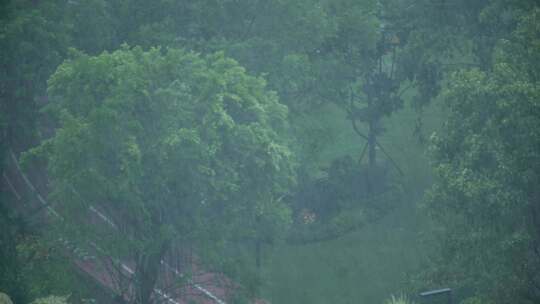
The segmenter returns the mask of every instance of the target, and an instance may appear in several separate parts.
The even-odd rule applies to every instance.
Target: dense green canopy
[[[160,259],[180,247],[195,252],[202,269],[226,273],[243,294],[229,300],[233,303],[260,296],[276,303],[373,303],[400,292],[411,296],[430,288],[452,287],[456,303],[536,303],[540,301],[540,192],[540,121],[538,80],[540,68],[539,1],[481,0],[177,0],[9,0],[0,2],[0,177],[0,289],[20,304],[51,295],[71,295],[67,301],[79,302],[100,298],[67,260],[65,241],[83,251],[106,257],[133,261],[136,267],[132,302],[149,303],[157,299],[151,295],[160,277]],[[46,224],[40,220],[46,208],[36,208],[45,202],[60,215]],[[184,277],[178,284],[190,284]]]
[[[93,57],[78,53],[62,64],[49,80],[49,94],[51,102],[46,109],[60,121],[54,135],[30,153],[47,159],[52,192],[49,197],[65,217],[61,223],[67,234],[80,239],[80,246],[96,243],[109,254],[113,253],[136,260],[143,292],[137,302],[146,303],[153,289],[161,259],[175,241],[191,243],[217,242],[230,234],[252,236],[260,230],[260,224],[270,231],[284,231],[290,219],[289,211],[278,198],[294,180],[293,160],[284,137],[277,134],[285,130],[287,108],[279,103],[275,94],[266,90],[264,80],[250,76],[233,60],[218,54],[202,56],[184,50],[155,48],[146,52],[141,49],[124,46],[121,50]],[[89,206],[105,211],[120,227],[120,233],[111,237],[109,229],[97,229],[92,225],[84,224]]]

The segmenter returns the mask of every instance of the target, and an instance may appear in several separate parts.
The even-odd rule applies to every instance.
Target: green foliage
[[[3,232],[0,236],[0,256],[2,257],[0,260],[0,272],[3,274],[0,278],[0,289],[11,295],[16,301],[25,301],[26,293],[26,287],[25,283],[22,279],[21,270],[22,266],[18,258],[17,251],[17,242],[21,235],[21,228],[22,224],[20,220],[15,217],[2,203],[0,206],[0,228]]]
[[[396,202],[413,201],[431,181],[421,150],[406,132],[411,132],[413,110],[429,112],[428,104],[441,92],[449,116],[445,127],[433,137],[432,153],[437,180],[425,204],[435,223],[441,259],[419,286],[449,284],[479,293],[481,301],[538,301],[538,211],[538,105],[539,53],[538,4],[534,1],[480,0],[431,1],[427,0],[169,1],[113,0],[45,1],[3,1],[0,10],[0,156],[10,148],[19,152],[43,138],[43,142],[22,157],[30,172],[36,174],[46,162],[51,186],[50,200],[66,218],[54,227],[85,248],[92,241],[118,256],[131,258],[141,265],[160,256],[178,238],[197,247],[197,254],[227,270],[254,294],[264,278],[256,270],[241,264],[253,260],[252,247],[262,244],[265,249],[294,234],[304,238],[326,236],[336,238],[368,223],[390,213]],[[304,268],[292,270],[292,279],[274,276],[280,300],[351,302],[356,287],[343,283],[351,277],[347,266],[365,246],[350,247],[344,238],[315,247],[277,249],[288,272],[292,260]],[[12,214],[0,219],[2,238],[0,285],[16,299],[64,293],[60,285],[73,279],[57,259],[51,259],[55,238],[22,237]],[[320,278],[319,268],[327,272],[326,281],[339,296],[306,295],[282,286],[311,271]],[[82,225],[92,204],[121,224],[118,235],[103,226]],[[327,248],[321,259],[338,256],[336,264],[322,265],[312,258],[314,249]],[[405,173],[405,180],[388,173],[397,164]],[[369,166],[362,157],[364,140],[368,140]],[[391,164],[376,147],[383,147],[396,162]],[[407,214],[405,222],[414,227],[417,217]],[[386,235],[386,229],[378,225],[373,235]],[[42,104],[47,104],[45,119],[37,113]],[[422,135],[423,121],[418,119],[416,133]],[[371,239],[368,250],[380,250]],[[293,192],[297,171],[300,183]],[[412,203],[396,210],[413,209]],[[350,286],[343,293],[340,284]],[[366,178],[375,184],[367,187]]]
[[[519,24],[509,39],[500,39],[494,52],[495,61],[491,70],[483,71],[476,69],[466,70],[453,75],[444,96],[449,116],[442,132],[433,136],[432,150],[435,161],[435,169],[438,179],[428,197],[428,210],[441,226],[440,232],[441,256],[444,265],[437,269],[436,282],[446,281],[459,286],[468,286],[497,303],[537,301],[539,295],[532,291],[539,285],[537,275],[540,264],[537,249],[540,243],[538,232],[538,185],[540,170],[538,166],[540,156],[538,152],[540,123],[538,79],[539,29],[536,21],[540,12],[536,9],[518,17]]]
[[[37,131],[36,119],[39,103],[44,100],[47,79],[61,61],[63,56],[63,52],[69,38],[66,27],[61,24],[62,20],[60,10],[62,6],[58,1],[39,1],[39,3],[32,1],[7,1],[3,4],[2,11],[5,15],[0,18],[0,47],[2,51],[0,58],[0,64],[2,68],[0,72],[0,112],[2,112],[2,132],[3,142],[11,146],[23,147],[29,145],[30,141],[36,138]]]
[[[30,303],[33,304],[67,304],[68,302],[67,303],[68,296],[47,296],[49,297],[41,298],[37,299]]]
[[[286,130],[287,108],[279,103],[275,94],[266,90],[264,79],[250,76],[234,61],[219,53],[203,57],[191,52],[175,49],[152,49],[146,52],[141,49],[124,46],[121,50],[92,57],[79,52],[61,65],[49,81],[49,94],[53,101],[46,110],[58,119],[59,127],[54,136],[29,152],[25,157],[35,156],[47,159],[52,191],[49,197],[66,218],[59,223],[65,233],[78,241],[83,248],[93,239],[109,253],[131,257],[136,261],[145,256],[162,256],[173,240],[188,241],[208,249],[224,238],[257,237],[271,239],[283,234],[290,220],[288,209],[278,198],[294,181],[292,154],[287,147],[287,138],[277,133]],[[80,226],[89,204],[106,211],[118,223],[133,223],[120,234],[111,234],[107,228]],[[137,241],[126,239],[125,234],[137,237]]]
[[[27,235],[20,239],[17,245],[17,255],[18,261],[21,266],[19,273],[21,276],[21,282],[25,283],[26,296],[30,298],[42,297],[54,293],[71,293],[79,295],[84,292],[84,286],[78,284],[76,271],[70,263],[66,263],[65,258],[65,254],[57,243],[45,238],[29,235]]]
[[[322,241],[339,237],[358,229],[383,217],[396,207],[404,194],[396,179],[392,181],[387,168],[379,167],[371,170],[366,166],[360,164],[349,156],[336,159],[332,162],[322,178],[310,179],[306,178],[296,191],[295,196],[291,198],[294,202],[295,225],[290,234],[289,241],[303,243],[313,241]]]
[[[0,273],[0,289],[8,293],[16,303],[28,303],[30,299],[53,293],[60,293],[69,292],[79,295],[83,290],[70,264],[66,262],[63,253],[55,247],[55,243],[37,234],[31,221],[24,220],[16,209],[10,208],[9,199],[13,199],[8,192],[1,192],[0,215],[0,246]]]

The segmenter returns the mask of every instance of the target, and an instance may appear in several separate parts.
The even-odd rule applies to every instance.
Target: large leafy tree
[[[266,90],[264,80],[250,76],[234,61],[219,54],[203,56],[177,49],[152,49],[148,51],[125,46],[120,50],[95,57],[75,52],[73,58],[63,63],[49,81],[49,93],[51,100],[47,110],[59,120],[55,134],[29,153],[43,157],[47,161],[51,187],[50,197],[65,218],[59,225],[65,233],[83,247],[95,242],[107,254],[135,261],[136,294],[133,303],[149,303],[160,267],[160,260],[176,241],[205,248],[216,248],[212,245],[230,237],[251,237],[263,233],[267,239],[274,237],[287,226],[289,220],[288,209],[278,198],[293,180],[293,161],[282,132],[285,127],[287,108],[279,103],[275,94]],[[87,222],[89,205],[102,211],[116,222],[121,233],[112,235],[108,230],[80,224]]]
[[[521,11],[515,16],[517,27],[508,38],[499,40],[493,52],[494,64],[486,71],[472,69],[461,71],[452,77],[444,96],[449,115],[442,131],[433,137],[433,149],[437,179],[428,199],[428,209],[440,227],[441,260],[433,276],[436,283],[444,282],[471,289],[476,293],[497,303],[537,303],[540,299],[540,279],[538,275],[540,267],[540,223],[539,219],[540,205],[538,185],[540,178],[540,132],[540,91],[538,86],[540,66],[539,12],[536,8],[529,12]]]

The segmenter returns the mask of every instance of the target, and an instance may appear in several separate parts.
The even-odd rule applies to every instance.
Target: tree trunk
[[[375,127],[375,123],[372,119],[369,124],[368,143],[368,150],[369,168],[372,169],[375,167],[376,163],[376,142]]]
[[[261,265],[261,253],[262,255],[261,248],[262,244],[260,239],[259,238],[256,242],[255,247],[256,267],[258,272],[260,271]]]
[[[368,164],[367,185],[367,189],[368,195],[372,195],[375,187],[374,182],[374,173],[376,165],[376,142],[375,127],[375,123],[372,119],[369,124],[368,137]]]
[[[153,292],[160,272],[161,260],[168,249],[169,245],[169,242],[164,242],[158,250],[152,253],[140,255],[137,261],[136,276],[136,290],[137,296],[135,300],[135,304],[150,304]]]

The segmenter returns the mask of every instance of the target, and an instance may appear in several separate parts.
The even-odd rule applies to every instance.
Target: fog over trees
[[[126,303],[133,304],[186,303],[456,303],[471,304],[540,303],[540,5],[533,0],[153,0],[4,0],[0,2],[0,303]]]

